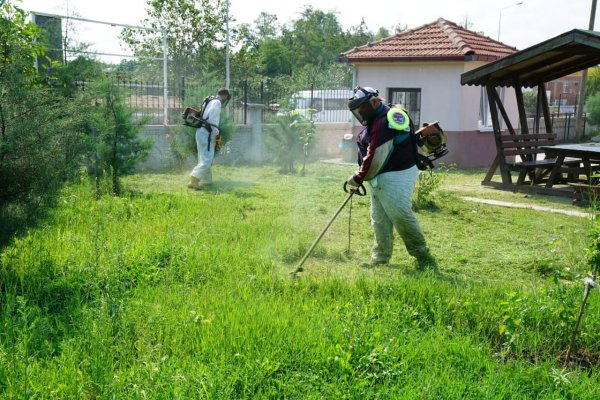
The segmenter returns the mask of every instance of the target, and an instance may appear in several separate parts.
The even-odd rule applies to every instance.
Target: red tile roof
[[[436,21],[410,30],[401,32],[393,36],[349,50],[341,54],[341,59],[351,62],[370,61],[428,61],[467,60],[494,61],[516,52],[516,48],[464,28],[450,21],[440,18]]]

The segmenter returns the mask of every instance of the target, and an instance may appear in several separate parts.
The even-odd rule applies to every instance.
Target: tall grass
[[[587,224],[584,219],[520,209],[504,209],[464,202],[452,183],[481,177],[451,170],[433,198],[436,204],[417,213],[440,267],[439,272],[418,272],[398,239],[391,267],[362,271],[356,264],[369,256],[372,239],[366,198],[353,201],[352,251],[346,255],[348,230],[343,212],[306,263],[304,276],[292,281],[288,274],[345,197],[340,184],[348,173],[347,167],[313,164],[304,177],[278,175],[273,169],[215,167],[215,188],[207,192],[187,191],[183,175],[139,175],[124,179],[127,196],[93,199],[93,190],[86,181],[66,189],[45,224],[28,231],[1,252],[0,263],[0,398],[95,398],[212,399],[243,398],[420,399],[597,398],[600,310],[597,299],[592,296],[579,340],[580,352],[589,362],[584,369],[563,369],[558,360],[565,349],[581,294],[580,279],[586,272],[585,255]]]

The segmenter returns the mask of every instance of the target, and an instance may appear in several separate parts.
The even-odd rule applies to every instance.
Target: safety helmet
[[[348,108],[362,125],[366,125],[374,115],[375,111],[371,104],[371,99],[378,98],[379,91],[371,87],[364,87],[357,86],[354,90],[354,96],[348,100]]]

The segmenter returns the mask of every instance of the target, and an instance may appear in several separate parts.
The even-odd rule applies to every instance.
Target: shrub
[[[593,125],[600,125],[600,92],[597,92],[586,100],[585,106],[587,111],[588,115],[589,122]]]
[[[428,169],[420,173],[415,190],[413,194],[413,208],[416,210],[434,206],[433,195],[434,191],[439,188],[443,180],[445,172],[444,170],[438,168],[438,170]]]
[[[269,134],[264,141],[270,151],[274,161],[280,168],[280,172],[285,173],[291,173],[295,171],[294,162],[303,157],[305,161],[308,153],[314,146],[314,135],[316,128],[314,123],[306,116],[296,112],[288,112],[275,117],[272,125],[267,127]]]
[[[146,159],[153,144],[150,139],[144,140],[139,139],[138,135],[147,120],[134,121],[133,115],[134,111],[125,105],[122,91],[111,82],[105,81],[100,84],[96,90],[102,98],[97,99],[99,106],[95,113],[95,119],[92,123],[92,129],[97,130],[96,149],[100,164],[96,166],[104,174],[109,174],[112,182],[112,192],[117,195],[121,193],[120,177],[133,172],[137,164]]]
[[[0,41],[2,49],[0,56],[0,227],[0,244],[11,237],[14,232],[34,221],[47,204],[51,203],[62,184],[76,173],[90,146],[83,124],[85,104],[81,96],[63,97],[56,91],[42,84],[40,77],[32,67],[33,56],[43,54],[43,50],[33,45],[27,48],[27,43],[35,42],[37,31],[23,22],[22,12],[6,3],[0,9]]]

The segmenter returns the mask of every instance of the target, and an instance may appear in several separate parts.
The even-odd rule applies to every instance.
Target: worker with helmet
[[[409,254],[415,257],[418,269],[438,267],[429,250],[419,223],[412,209],[412,198],[415,185],[419,175],[417,146],[411,135],[412,124],[406,111],[398,107],[391,108],[383,103],[378,91],[370,87],[359,87],[354,88],[354,96],[348,101],[348,107],[355,117],[364,127],[357,137],[359,170],[347,180],[347,184],[356,189],[365,181],[370,183],[371,209],[371,222],[374,233],[374,242],[370,261],[361,263],[361,267],[371,267],[378,264],[388,264],[391,258],[393,249],[393,233],[394,227],[402,239]]]

